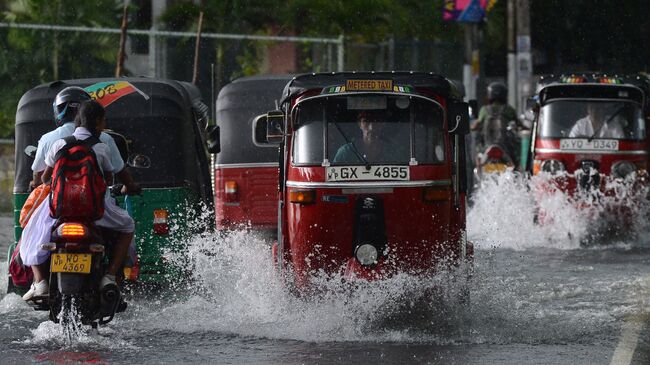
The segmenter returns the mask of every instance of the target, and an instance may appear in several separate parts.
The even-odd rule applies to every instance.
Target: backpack
[[[50,216],[56,218],[94,220],[100,219],[104,213],[104,197],[107,187],[92,147],[101,141],[96,137],[92,136],[84,140],[78,140],[73,136],[63,138],[66,143],[55,155],[50,198]]]
[[[22,261],[19,253],[20,251],[21,241],[19,241],[11,255],[8,270],[12,281],[15,286],[22,287],[28,287],[32,283],[33,279],[33,273],[30,266],[24,265]]]

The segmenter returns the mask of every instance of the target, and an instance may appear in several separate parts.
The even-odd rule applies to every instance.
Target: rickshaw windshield
[[[432,101],[415,97],[397,95],[363,94],[355,95],[323,97],[305,101],[299,104],[294,122],[295,132],[293,154],[293,163],[299,165],[320,165],[326,160],[332,165],[365,165],[388,164],[435,164],[445,161],[445,151],[443,127],[444,116],[442,108]]]
[[[540,109],[539,116],[539,127],[538,131],[541,138],[580,138],[638,140],[644,139],[646,135],[645,124],[640,106],[636,102],[616,100],[590,100],[563,100],[551,101]]]

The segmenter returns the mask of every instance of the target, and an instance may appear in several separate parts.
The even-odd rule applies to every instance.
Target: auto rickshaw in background
[[[549,178],[539,189],[538,196],[558,189],[576,199],[587,196],[595,197],[596,202],[607,196],[617,199],[616,190],[623,184],[634,190],[646,185],[647,177],[649,143],[645,125],[649,117],[648,98],[650,83],[646,77],[640,75],[572,74],[573,75],[545,76],[539,80],[536,97],[538,105],[532,109],[534,113],[534,126],[528,167],[532,175],[548,174]],[[540,212],[540,221],[543,221],[544,212]]]
[[[52,113],[52,101],[58,92],[67,86],[81,86],[106,108],[107,125],[111,130],[135,181],[142,185],[142,195],[130,197],[127,209],[136,222],[135,236],[139,260],[137,270],[126,270],[125,277],[142,281],[161,282],[169,273],[177,273],[166,261],[166,254],[182,249],[189,235],[209,227],[213,219],[192,219],[211,211],[213,200],[210,181],[209,157],[203,132],[208,120],[208,107],[203,103],[199,90],[192,84],[178,81],[142,78],[122,78],[118,79],[85,79],[58,81],[37,86],[24,94],[18,104],[15,125],[15,157],[16,165],[14,191],[15,242],[9,249],[9,258],[22,233],[19,223],[20,211],[29,193],[29,184],[32,177],[31,165],[38,140],[45,133],[55,128]]]
[[[277,221],[278,150],[276,145],[256,145],[252,139],[252,122],[255,117],[276,107],[283,90],[291,76],[273,75],[238,78],[220,90],[216,103],[216,118],[221,138],[220,151],[216,156],[214,168],[215,216],[217,230],[227,229],[250,228],[270,234],[277,230]]]
[[[467,241],[465,230],[466,192],[464,138],[469,131],[468,107],[460,93],[447,78],[430,73],[398,72],[347,72],[297,76],[287,84],[279,109],[256,118],[254,136],[256,144],[280,145],[279,228],[273,252],[281,271],[293,273],[295,286],[304,289],[310,287],[310,278],[319,272],[369,280],[384,278],[398,272],[420,275],[432,275],[444,264],[454,267],[465,260],[471,260],[473,248]]]

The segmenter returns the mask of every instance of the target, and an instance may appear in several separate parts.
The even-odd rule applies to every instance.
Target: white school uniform
[[[41,264],[48,259],[50,252],[39,249],[43,243],[50,242],[51,236],[51,230],[56,220],[50,216],[49,199],[45,199],[41,205],[35,210],[30,220],[24,229],[21,238],[20,256],[24,264],[29,266]],[[105,212],[101,219],[94,221],[96,225],[124,233],[134,233],[135,225],[133,220],[124,209],[117,206],[107,190],[105,197]],[[113,172],[114,168],[111,163],[109,147],[103,143],[97,143],[93,147],[100,168],[106,172]],[[54,142],[45,155],[46,166],[53,167],[55,154],[65,145],[65,141],[61,139]],[[92,136],[86,128],[78,127],[73,134],[80,141]]]

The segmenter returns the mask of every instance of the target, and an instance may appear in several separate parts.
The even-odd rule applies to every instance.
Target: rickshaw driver
[[[385,140],[386,136],[382,134],[384,127],[381,117],[377,112],[365,111],[360,111],[357,116],[357,123],[362,134],[361,142],[358,146],[354,140],[344,144],[337,151],[333,160],[334,163],[355,163],[372,161],[374,162],[383,161],[387,159],[394,159],[399,153],[395,149],[395,143]]]
[[[624,134],[618,111],[611,110],[612,106],[600,103],[589,103],[587,106],[587,116],[578,120],[569,132],[569,137],[572,138],[584,137],[589,138],[614,138],[619,139],[624,137]]]

